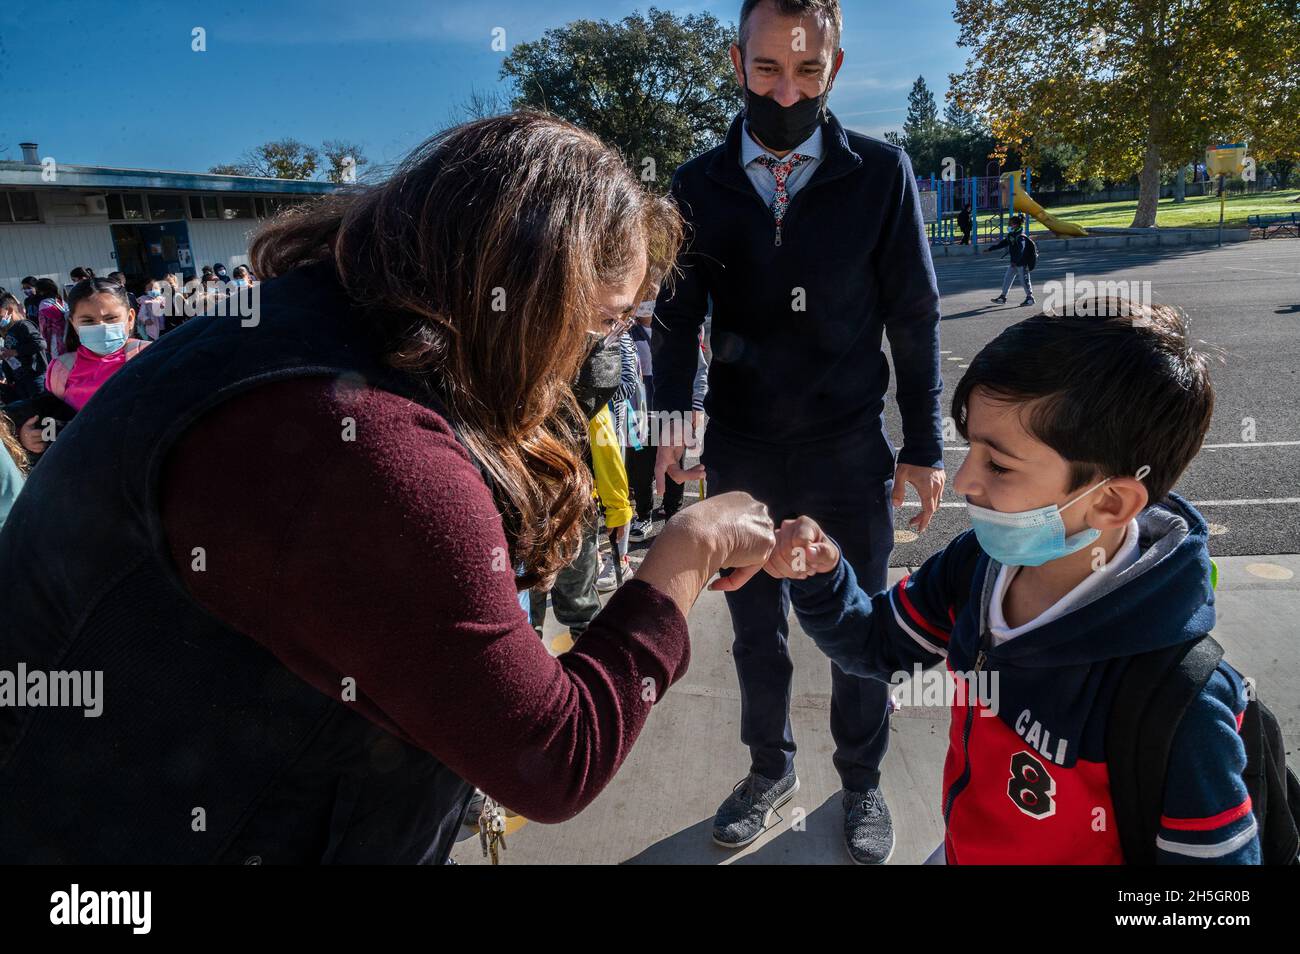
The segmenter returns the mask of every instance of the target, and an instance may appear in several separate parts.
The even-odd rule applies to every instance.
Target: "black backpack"
[[[1022,260],[1021,264],[1027,269],[1031,271],[1036,267],[1038,256],[1038,250],[1035,242],[1027,234],[1024,238],[1025,245],[1022,256]]]
[[[1182,715],[1204,687],[1223,656],[1223,648],[1208,633],[1197,640],[1135,656],[1122,675],[1106,729],[1107,763],[1116,822],[1126,863],[1151,865],[1156,863],[1156,837],[1161,815],[1169,755]],[[1259,833],[1263,864],[1300,864],[1300,781],[1286,765],[1284,743],[1277,718],[1257,697],[1248,701],[1241,728],[1247,759],[1244,775]]]

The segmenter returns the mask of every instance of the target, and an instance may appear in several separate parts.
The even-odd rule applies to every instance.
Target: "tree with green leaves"
[[[341,184],[357,181],[363,176],[362,168],[371,164],[359,144],[345,140],[326,140],[319,149],[290,138],[268,142],[245,152],[236,162],[213,165],[208,171],[215,174],[266,177],[288,179],[310,179],[321,170],[326,181]]]
[[[708,13],[678,15],[651,7],[647,14],[634,13],[618,21],[579,20],[546,32],[540,40],[516,45],[501,67],[501,77],[514,83],[513,107],[543,109],[586,128],[622,152],[637,175],[660,188],[666,188],[677,165],[720,142],[743,101],[727,51],[736,31]]]
[[[934,97],[923,76],[918,76],[909,92],[907,111],[903,127],[904,137],[911,141],[919,141],[937,134],[939,122],[937,109]]]
[[[923,77],[918,77],[909,91],[907,112],[901,133],[888,131],[884,138],[906,151],[917,175],[942,174],[949,158],[956,164],[952,174],[963,176],[981,176],[994,150],[995,143],[988,129],[973,115],[950,102],[945,109],[944,118],[940,120],[934,96]]]
[[[327,181],[338,184],[345,184],[357,182],[363,176],[362,167],[370,164],[359,144],[344,140],[326,140],[320,148],[328,165],[324,172]]]
[[[210,171],[215,173],[289,179],[311,179],[319,164],[319,154],[316,149],[292,138],[287,138],[265,143],[246,152],[234,163],[212,166]]]
[[[1067,172],[1070,178],[1096,177],[1119,180],[1139,176],[1139,199],[1133,227],[1154,226],[1162,172],[1199,158],[1214,141],[1255,141],[1253,151],[1267,157],[1296,150],[1297,89],[1294,65],[1300,58],[1300,19],[1292,0],[956,0],[955,19],[960,28],[958,44],[971,52],[964,72],[949,77],[956,105],[986,117],[995,136],[1036,162],[1047,148],[1068,145],[1078,149]]]

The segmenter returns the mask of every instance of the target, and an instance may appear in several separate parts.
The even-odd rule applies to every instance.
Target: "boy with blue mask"
[[[35,322],[28,319],[22,303],[14,295],[0,293],[0,382],[0,393],[5,401],[32,398],[41,392],[43,379],[48,363],[48,353],[46,344]]]
[[[1214,405],[1206,358],[1188,345],[1184,322],[1172,307],[1137,307],[1111,298],[1079,317],[1036,316],[1007,329],[979,353],[955,391],[951,413],[970,447],[952,485],[966,500],[973,527],[891,589],[873,596],[862,591],[834,541],[806,516],[784,522],[766,572],[791,581],[791,600],[803,628],[845,672],[892,681],[945,660],[954,685],[949,751],[943,774],[944,845],[931,857],[936,863],[1099,864],[1125,862],[1108,769],[1108,728],[1121,680],[1137,656],[1196,642],[1214,626],[1214,598],[1205,520],[1171,488],[1201,447]],[[1239,727],[1247,702],[1243,678],[1220,661],[1179,722],[1168,760],[1154,855],[1161,863],[1258,863],[1261,859],[1259,829],[1243,774],[1247,758]],[[712,587],[728,590],[744,583],[733,574]]]

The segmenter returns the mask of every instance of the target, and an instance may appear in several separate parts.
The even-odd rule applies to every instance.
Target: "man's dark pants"
[[[703,457],[709,495],[743,489],[768,506],[774,522],[804,514],[816,520],[840,545],[862,588],[872,594],[885,589],[889,555],[893,545],[892,480],[894,464],[892,450],[878,422],[851,434],[800,445],[772,445],[747,442],[711,427],[704,440]],[[741,741],[751,748],[751,770],[770,778],[780,778],[791,768],[796,748],[789,714],[793,669],[788,647],[790,604],[788,583],[760,572],[738,591],[726,593],[734,631],[733,652],[741,689]],[[832,679],[830,728],[836,747],[833,760],[846,790],[863,791],[876,786],[888,741],[887,707],[890,687],[886,682],[847,675],[830,662]]]

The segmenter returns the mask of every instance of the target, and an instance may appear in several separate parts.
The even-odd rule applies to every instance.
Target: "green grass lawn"
[[[1224,220],[1225,227],[1246,227],[1248,215],[1300,213],[1300,203],[1293,202],[1300,194],[1300,190],[1287,190],[1278,192],[1228,196],[1225,203]],[[1156,224],[1161,227],[1217,227],[1219,218],[1219,199],[1215,196],[1188,197],[1183,204],[1176,204],[1172,198],[1159,200]],[[1097,226],[1126,227],[1131,225],[1137,205],[1136,200],[1052,207],[1048,211],[1062,219],[1088,228]]]

